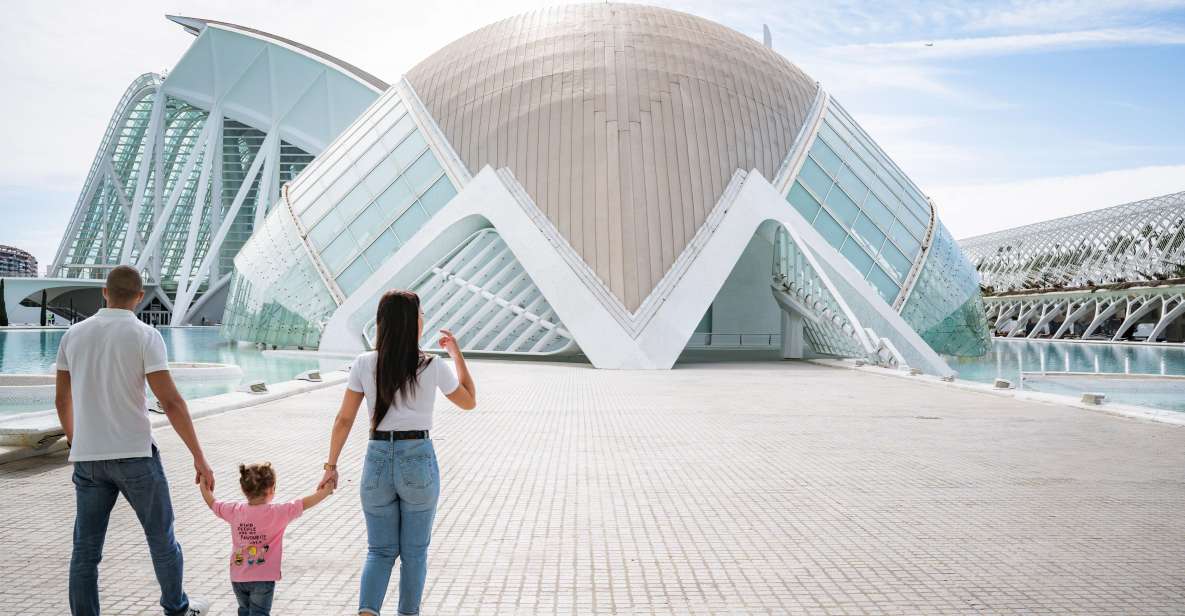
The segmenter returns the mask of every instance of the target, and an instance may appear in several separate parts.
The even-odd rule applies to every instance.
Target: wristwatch
[[[323,469],[326,470],[336,470],[336,464],[323,463]]]

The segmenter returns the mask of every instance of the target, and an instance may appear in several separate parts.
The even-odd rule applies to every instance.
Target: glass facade
[[[276,207],[266,218],[261,227],[243,247],[236,260],[240,266],[236,268],[231,280],[222,329],[223,336],[232,340],[251,341],[286,347],[317,347],[325,323],[337,307],[304,246],[295,223],[286,207]]]
[[[914,263],[919,257],[931,216],[929,203],[916,187],[838,104],[832,102],[787,199],[838,252],[839,250],[890,305],[898,298]]]
[[[226,312],[226,336],[236,339],[257,341],[280,346],[316,346],[325,321],[337,306],[318,273],[318,267],[332,279],[344,297],[352,294],[458,192],[395,91],[390,89],[321,154],[307,172],[291,184],[288,196],[291,209],[282,206],[268,216],[264,239],[257,230],[235,260],[236,266]],[[274,273],[285,266],[277,256],[300,261],[295,275],[303,282],[291,287]],[[315,285],[317,300],[297,308],[294,299],[281,299],[289,292],[299,293],[302,285]]]
[[[986,353],[988,342],[983,322],[983,306],[976,273],[941,222],[935,219],[929,251],[924,246],[933,215],[931,205],[922,193],[838,104],[831,101],[801,168],[785,199],[862,275],[890,306],[901,304],[900,315],[939,354],[970,356]],[[910,274],[924,258],[924,262],[911,281]],[[876,316],[871,313],[860,317],[874,322]],[[857,292],[844,283],[844,292]]]
[[[943,225],[937,224],[930,249],[917,279],[901,311],[901,315],[937,353],[958,356],[981,356],[989,350],[989,339],[977,272],[963,254],[955,240]]]
[[[325,172],[317,183],[320,188],[300,192],[294,207],[308,235],[308,241],[344,295],[350,295],[457,192],[400,98],[390,91],[375,111],[363,119],[365,133],[352,132],[347,139],[353,141],[348,148],[332,147],[323,155]]]

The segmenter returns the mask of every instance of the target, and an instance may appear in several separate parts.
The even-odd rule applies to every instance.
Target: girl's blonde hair
[[[240,484],[242,491],[249,499],[264,497],[270,489],[274,488],[276,481],[276,475],[269,461],[250,465],[240,464]]]

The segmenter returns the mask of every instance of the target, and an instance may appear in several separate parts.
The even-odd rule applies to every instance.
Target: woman
[[[377,308],[377,350],[357,356],[350,371],[347,388],[333,426],[329,456],[321,486],[338,482],[337,461],[364,397],[370,410],[370,437],[361,480],[361,501],[367,527],[368,552],[361,578],[359,614],[379,615],[395,559],[402,557],[398,614],[417,615],[426,576],[426,557],[439,491],[439,470],[429,432],[432,426],[433,404],[437,388],[459,407],[468,411],[476,406],[474,384],[452,332],[441,329],[440,346],[448,352],[456,367],[456,375],[442,359],[425,354],[418,346],[424,324],[418,296],[409,291],[392,290],[384,294]]]

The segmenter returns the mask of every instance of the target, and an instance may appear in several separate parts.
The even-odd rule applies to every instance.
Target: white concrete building
[[[280,38],[237,26],[174,18],[200,36],[172,74],[136,86],[148,134],[159,134],[174,100],[207,120],[192,129],[184,165],[158,160],[159,143],[142,159],[190,181],[186,193],[153,190],[153,179],[121,174],[101,157],[92,176],[115,180],[122,190],[87,188],[55,266],[60,275],[98,275],[108,265],[130,261],[145,269],[174,322],[220,321],[228,339],[353,353],[370,346],[377,300],[390,287],[419,291],[429,320],[423,345],[431,346],[439,327],[450,327],[469,351],[545,357],[582,356],[599,368],[670,368],[686,351],[757,349],[774,356],[837,355],[949,374],[940,354],[981,355],[988,343],[975,273],[938,219],[934,206],[847,112],[814,81],[768,46],[708,20],[669,10],[634,5],[588,4],[546,9],[493,23],[435,52],[389,86],[353,67]],[[259,145],[227,177],[226,133],[231,122],[258,137]],[[86,231],[96,195],[105,195],[107,223],[122,216],[137,223],[109,236]],[[183,202],[198,203],[174,223]],[[212,165],[204,151],[222,154]]]

